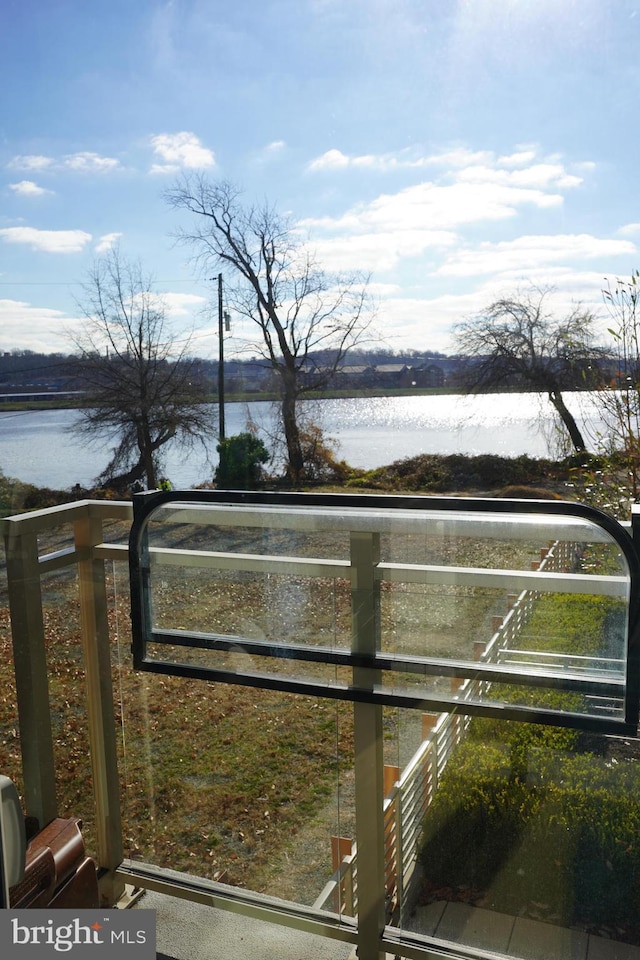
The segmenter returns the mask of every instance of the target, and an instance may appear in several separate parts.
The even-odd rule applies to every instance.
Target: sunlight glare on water
[[[511,457],[527,454],[533,457],[555,456],[548,443],[554,436],[554,415],[549,401],[537,394],[496,394],[471,397],[441,394],[437,395],[336,399],[301,403],[301,412],[324,429],[325,435],[335,441],[337,457],[358,468],[373,468],[423,453],[478,455],[488,453]],[[108,444],[87,444],[68,430],[78,415],[74,410],[0,412],[0,467],[6,475],[37,485],[65,489],[76,484],[88,487],[108,462]],[[189,454],[169,445],[163,470],[176,487],[189,488],[211,478],[217,462],[215,438],[206,451],[199,445]],[[227,436],[246,430],[249,417],[255,423],[270,448],[270,437],[277,433],[273,404],[262,402],[227,404]],[[565,399],[581,425],[585,419],[592,423],[594,409],[588,394],[566,394]],[[217,425],[217,405],[211,405],[212,424]]]

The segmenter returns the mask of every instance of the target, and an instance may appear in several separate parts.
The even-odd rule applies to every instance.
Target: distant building
[[[415,386],[426,388],[439,388],[444,386],[445,382],[445,374],[443,366],[432,363],[421,367],[413,368],[414,380]]]

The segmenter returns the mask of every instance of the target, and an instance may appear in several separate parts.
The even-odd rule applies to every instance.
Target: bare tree
[[[194,215],[190,226],[179,231],[178,238],[195,250],[195,260],[204,271],[229,266],[237,282],[227,285],[229,301],[235,311],[255,323],[258,329],[257,343],[251,346],[269,362],[279,381],[281,397],[281,416],[287,451],[287,474],[289,482],[297,486],[305,477],[305,462],[299,421],[298,400],[309,391],[320,389],[327,385],[341,365],[348,351],[362,340],[372,320],[366,280],[358,275],[347,276],[330,274],[321,269],[291,223],[266,204],[260,207],[246,206],[241,201],[240,193],[226,182],[210,183],[202,174],[182,178],[165,196],[169,204]],[[312,362],[320,350],[323,356],[320,364]]]
[[[75,430],[91,439],[114,443],[112,458],[99,479],[121,487],[145,477],[148,488],[157,487],[159,459],[163,447],[171,440],[189,444],[211,432],[210,419],[203,406],[204,392],[194,376],[193,364],[188,357],[189,338],[179,340],[170,330],[161,298],[153,292],[150,278],[145,275],[140,264],[128,261],[115,249],[94,264],[79,302],[84,318],[83,330],[73,339],[80,358],[79,369],[86,395],[86,404]]]
[[[459,349],[469,358],[465,371],[467,382],[472,393],[518,385],[523,385],[547,395],[567,432],[575,451],[584,451],[586,447],[582,433],[564,400],[563,391],[593,386],[599,377],[598,364],[603,352],[593,344],[594,315],[578,305],[564,318],[558,319],[547,310],[545,301],[551,289],[532,288],[525,293],[496,300],[479,315],[462,321],[455,327],[454,332]]]
[[[602,292],[612,326],[607,329],[613,340],[611,355],[613,363],[612,377],[596,395],[602,417],[606,427],[609,452],[617,456],[624,467],[625,481],[629,489],[629,498],[636,502],[640,496],[640,273],[635,270],[629,280],[608,281]]]

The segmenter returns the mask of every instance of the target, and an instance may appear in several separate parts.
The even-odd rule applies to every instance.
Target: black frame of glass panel
[[[248,491],[184,491],[138,493],[133,497],[134,517],[129,540],[133,664],[137,670],[336,699],[415,708],[432,712],[455,712],[466,715],[487,716],[627,735],[636,735],[640,702],[640,559],[632,538],[615,519],[585,504],[560,501]],[[360,655],[350,651],[252,640],[233,636],[153,629],[149,599],[149,565],[145,534],[147,522],[158,507],[168,503],[221,504],[274,507],[323,507],[371,510],[408,510],[496,514],[521,514],[582,519],[603,529],[621,549],[629,568],[628,641],[625,679],[591,680],[578,672],[553,676],[543,671],[447,659],[409,657],[395,654]],[[254,671],[239,672],[170,660],[158,660],[148,654],[150,643],[222,651],[240,647],[248,654],[367,669],[373,678],[382,671],[407,672],[549,687],[564,691],[595,692],[624,700],[624,719],[617,719],[543,708],[458,699],[454,696],[424,696],[409,690],[395,691],[375,682],[359,685],[323,682]]]

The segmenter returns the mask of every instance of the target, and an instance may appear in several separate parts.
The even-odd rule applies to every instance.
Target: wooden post
[[[349,890],[344,879],[339,879],[334,905],[335,912],[353,916],[353,903],[354,899],[353,882],[353,870],[350,870],[350,877]],[[351,856],[353,848],[353,842],[350,838],[331,836],[332,862],[332,868],[334,875],[339,871],[345,857]]]
[[[338,869],[345,856],[350,856],[352,852],[353,842],[351,838],[335,836],[331,836],[332,862],[332,868],[334,872]]]
[[[438,719],[437,715],[425,713],[421,714],[422,722],[422,741],[428,738],[436,724]]]
[[[37,536],[35,532],[22,532],[19,520],[4,520],[9,601],[24,783],[26,814],[36,819],[42,828],[57,816],[55,772],[45,640]]]
[[[115,882],[114,873],[123,860],[123,850],[116,740],[116,727],[114,711],[104,561],[92,559],[92,548],[102,542],[102,521],[88,515],[74,523],[76,549],[86,558],[78,563],[82,640],[85,668],[88,718],[95,801],[99,867],[107,869],[100,879],[101,898],[105,906],[112,906],[124,892],[124,881]]]
[[[384,779],[384,796],[387,797],[400,777],[400,770],[399,766],[385,764],[383,777]]]

